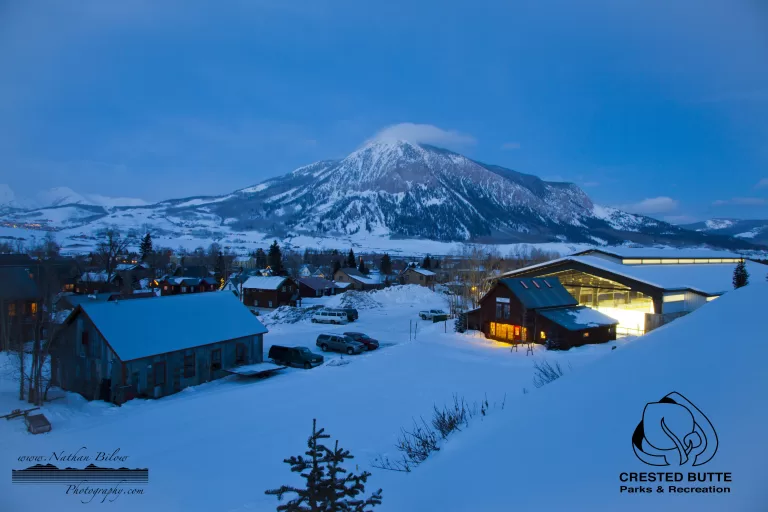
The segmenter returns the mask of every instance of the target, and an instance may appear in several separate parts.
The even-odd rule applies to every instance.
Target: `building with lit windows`
[[[503,274],[501,278],[544,277],[556,277],[579,305],[590,307],[618,320],[618,335],[640,335],[692,311],[732,289],[732,277],[735,266],[743,257],[734,253],[700,249],[685,250],[621,247],[606,249],[592,249],[540,264],[534,265]],[[768,272],[768,266],[747,259],[746,264],[749,273],[760,278]]]

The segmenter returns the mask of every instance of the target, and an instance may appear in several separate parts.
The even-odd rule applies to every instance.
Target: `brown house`
[[[12,267],[0,267],[0,350],[7,350],[12,343],[31,341],[34,337],[34,329],[42,298],[36,282],[28,270],[22,267]]]
[[[345,289],[362,290],[370,290],[382,288],[382,283],[365,275],[355,268],[341,268],[334,273],[334,280],[338,283],[349,284]]]
[[[218,291],[219,287],[215,278],[211,277],[200,278],[192,277],[177,277],[165,276],[155,282],[155,286],[160,289],[161,296]]]
[[[75,285],[75,293],[80,294],[92,294],[119,291],[123,285],[123,277],[114,270],[109,278],[106,271],[89,271],[82,274]]]
[[[600,343],[616,339],[616,327],[618,321],[595,310],[582,306],[570,295],[557,278],[546,278],[500,279],[496,284],[480,301],[480,308],[469,313],[469,326],[483,331],[487,338],[513,343],[532,342],[543,344],[552,349],[565,349],[590,343]]]
[[[298,278],[300,297],[304,298],[309,297],[319,297],[333,295],[336,293],[337,287],[333,281],[315,277]]]
[[[414,284],[434,288],[436,281],[437,274],[429,270],[419,267],[408,267],[402,271],[399,278],[401,284]]]
[[[263,336],[268,330],[230,293],[209,293],[113,302],[83,302],[70,314],[57,334],[51,361],[52,382],[66,390],[79,393],[88,399],[97,399],[121,404],[135,397],[158,398],[175,393],[187,387],[205,383],[228,375],[228,371],[240,366],[263,362]],[[182,311],[185,319],[178,316]]]
[[[298,285],[291,278],[283,276],[251,276],[242,285],[242,300],[245,305],[250,307],[269,308],[276,308],[282,306],[296,306],[300,299]]]

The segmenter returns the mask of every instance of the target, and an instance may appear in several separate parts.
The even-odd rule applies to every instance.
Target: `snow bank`
[[[764,433],[768,418],[764,395],[768,385],[768,374],[763,366],[768,358],[768,341],[763,319],[759,314],[768,303],[768,284],[757,283],[735,291],[615,351],[591,365],[578,368],[554,382],[507,405],[506,409],[451,439],[446,448],[410,474],[388,474],[378,481],[385,490],[382,510],[586,510],[593,511],[768,510],[768,496],[766,492],[768,447]],[[632,435],[643,416],[644,406],[674,392],[681,393],[707,416],[716,430],[719,448],[710,462],[698,467],[657,467],[644,464],[633,454]],[[712,484],[732,488],[729,494],[705,493],[669,494],[669,483],[661,483],[665,493],[656,493],[659,483],[622,483],[619,476],[624,472],[682,471],[684,475],[691,471],[732,473],[733,482]],[[632,494],[620,493],[620,485],[651,487],[652,493]],[[707,486],[711,484],[682,482],[677,486]],[[714,326],[728,326],[718,333]]]
[[[265,314],[261,318],[262,322],[267,326],[279,324],[293,324],[305,320],[309,321],[316,310],[323,309],[323,306],[313,306],[304,308],[300,308],[288,306],[282,306],[275,309],[275,310]]]

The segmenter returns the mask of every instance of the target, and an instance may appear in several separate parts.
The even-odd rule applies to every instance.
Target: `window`
[[[32,314],[36,314],[37,312],[37,304],[36,302],[32,302],[30,305],[30,313]]]
[[[12,317],[16,316],[16,304],[12,303],[8,305],[8,316]]]
[[[221,369],[221,349],[214,349],[211,353],[211,370],[217,370]]]
[[[246,348],[244,344],[240,343],[239,342],[236,346],[236,364],[241,364],[245,363],[246,359]]]
[[[193,352],[192,354],[184,356],[184,378],[190,378],[195,376],[195,355]]]
[[[181,291],[182,293],[186,293],[187,291],[187,287],[181,287]]]
[[[168,290],[168,286],[166,285],[167,286],[163,286],[163,290],[166,291]]]
[[[498,303],[496,305],[496,318],[502,318],[503,311],[502,304]]]
[[[89,351],[89,332],[85,331],[81,333],[80,356],[85,358]]]
[[[544,340],[545,338],[546,340],[546,333],[543,331],[541,331],[540,334],[540,339]]]
[[[423,277],[421,274],[419,277],[420,282],[421,281],[423,281]]]
[[[255,299],[254,302],[254,306],[258,306],[259,304],[258,305],[258,300]]]
[[[589,332],[584,332],[583,334],[583,338],[588,338],[589,336]]]
[[[154,364],[154,382],[155,386],[161,385],[165,385],[165,362],[159,362]]]
[[[286,292],[286,286],[282,286],[282,292]]]
[[[510,304],[506,303],[508,304],[503,304],[504,319],[510,319]]]
[[[271,308],[273,307],[273,302],[271,301],[268,302],[268,307]]]

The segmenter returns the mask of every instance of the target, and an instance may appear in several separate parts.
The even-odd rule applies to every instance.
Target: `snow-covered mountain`
[[[241,238],[256,234],[270,238],[315,240],[322,239],[419,239],[445,242],[508,243],[534,243],[561,242],[591,244],[615,244],[627,241],[644,244],[708,244],[735,249],[753,247],[747,240],[691,231],[651,218],[593,204],[589,197],[575,184],[544,181],[535,176],[472,160],[462,155],[432,146],[401,141],[373,141],[341,160],[321,161],[224,196],[174,199],[150,205],[101,204],[67,189],[57,189],[50,207],[11,212],[0,216],[0,222],[7,225],[67,230],[81,238],[107,225],[153,230],[159,235],[217,240],[237,233]]]
[[[756,244],[768,245],[768,220],[748,220],[728,218],[714,218],[704,221],[681,226],[687,229],[705,233],[731,236],[750,241]]]
[[[65,205],[83,205],[107,207],[128,206],[142,206],[148,204],[145,200],[134,198],[117,198],[94,194],[80,194],[68,187],[56,187],[40,191],[32,197],[18,197],[8,184],[0,184],[0,208],[35,209],[53,207]]]

